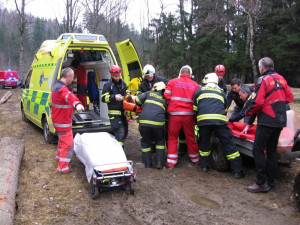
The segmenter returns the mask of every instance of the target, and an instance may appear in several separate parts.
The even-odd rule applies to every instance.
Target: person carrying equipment
[[[227,107],[226,100],[226,96],[224,92],[218,85],[218,76],[214,73],[208,73],[204,78],[207,83],[204,87],[199,88],[196,92],[193,100],[194,102],[194,111],[197,112],[197,124],[199,128],[199,137],[198,143],[200,155],[200,161],[201,167],[203,172],[208,172],[210,165],[210,160],[211,146],[210,139],[213,131],[221,143],[227,158],[229,161],[235,178],[239,179],[244,176],[242,161],[241,157],[234,142],[232,133],[227,124],[226,111]]]
[[[148,91],[136,97],[136,105],[143,106],[141,114],[139,118],[139,128],[141,132],[142,137],[141,141],[142,151],[142,159],[145,164],[145,167],[148,168],[152,167],[152,155],[151,151],[152,141],[156,142],[155,143],[156,161],[156,169],[162,169],[163,165],[164,156],[165,148],[165,117],[167,105],[165,100],[163,97],[163,93],[166,87],[166,86],[163,82],[159,82],[154,84],[152,91]]]
[[[111,79],[104,84],[101,99],[102,102],[107,103],[108,107],[108,115],[110,119],[111,126],[115,137],[124,149],[124,142],[127,136],[128,132],[128,123],[124,112],[123,105],[123,100],[127,90],[127,86],[124,81],[120,77],[122,71],[120,67],[116,65],[110,66]]]

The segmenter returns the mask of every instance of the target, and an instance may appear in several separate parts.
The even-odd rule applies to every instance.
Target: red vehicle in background
[[[17,87],[19,79],[18,75],[16,71],[12,71],[8,70],[9,71],[0,71],[0,85],[2,88],[3,89],[6,87],[12,87],[13,89]]]

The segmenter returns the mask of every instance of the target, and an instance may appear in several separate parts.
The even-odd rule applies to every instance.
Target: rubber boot
[[[145,168],[151,168],[152,166],[152,155],[151,151],[147,152],[142,152],[142,155],[143,161],[145,164]]]
[[[158,169],[162,169],[163,167],[164,154],[165,150],[163,149],[156,149],[156,168]]]

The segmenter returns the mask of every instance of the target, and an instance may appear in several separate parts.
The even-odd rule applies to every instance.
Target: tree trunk
[[[24,43],[24,37],[26,22],[27,22],[25,16],[25,4],[26,6],[25,0],[22,0],[21,7],[21,9],[18,5],[17,0],[15,0],[16,9],[19,16],[20,21],[19,28],[20,34],[19,51],[19,70],[20,78],[23,79],[25,73],[23,63]]]
[[[258,77],[257,68],[256,62],[254,56],[254,27],[253,20],[252,16],[250,12],[248,12],[249,29],[250,33],[250,38],[249,53],[252,64],[253,73],[254,81],[254,82],[256,81]]]
[[[1,164],[0,165],[0,224],[13,225],[15,208],[16,205],[15,198],[17,190],[19,170],[22,158],[24,154],[25,150],[24,143],[20,140],[10,137],[7,137],[0,139],[0,160]]]

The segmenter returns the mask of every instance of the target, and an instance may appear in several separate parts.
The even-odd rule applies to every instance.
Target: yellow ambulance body
[[[102,103],[100,99],[96,99],[92,96],[101,96],[103,86],[110,78],[109,68],[113,65],[117,65],[116,59],[107,41],[103,35],[74,33],[66,33],[61,35],[57,40],[48,40],[44,41],[35,56],[32,64],[22,86],[24,89],[22,93],[21,106],[22,117],[25,122],[31,121],[39,127],[43,129],[44,138],[47,143],[55,143],[56,136],[51,117],[51,91],[53,86],[60,77],[61,70],[66,67],[70,67],[73,60],[77,59],[85,68],[88,78],[88,89],[87,97],[93,99],[88,109],[82,113],[75,112],[73,116],[73,130],[74,134],[78,133],[91,132],[111,131],[109,120],[107,113],[107,107],[106,103]],[[127,40],[116,44],[120,57],[123,73],[123,78],[128,86],[133,77],[138,83],[142,76],[142,69],[136,52],[130,40]],[[88,91],[95,89],[89,88],[94,85],[97,92]]]

